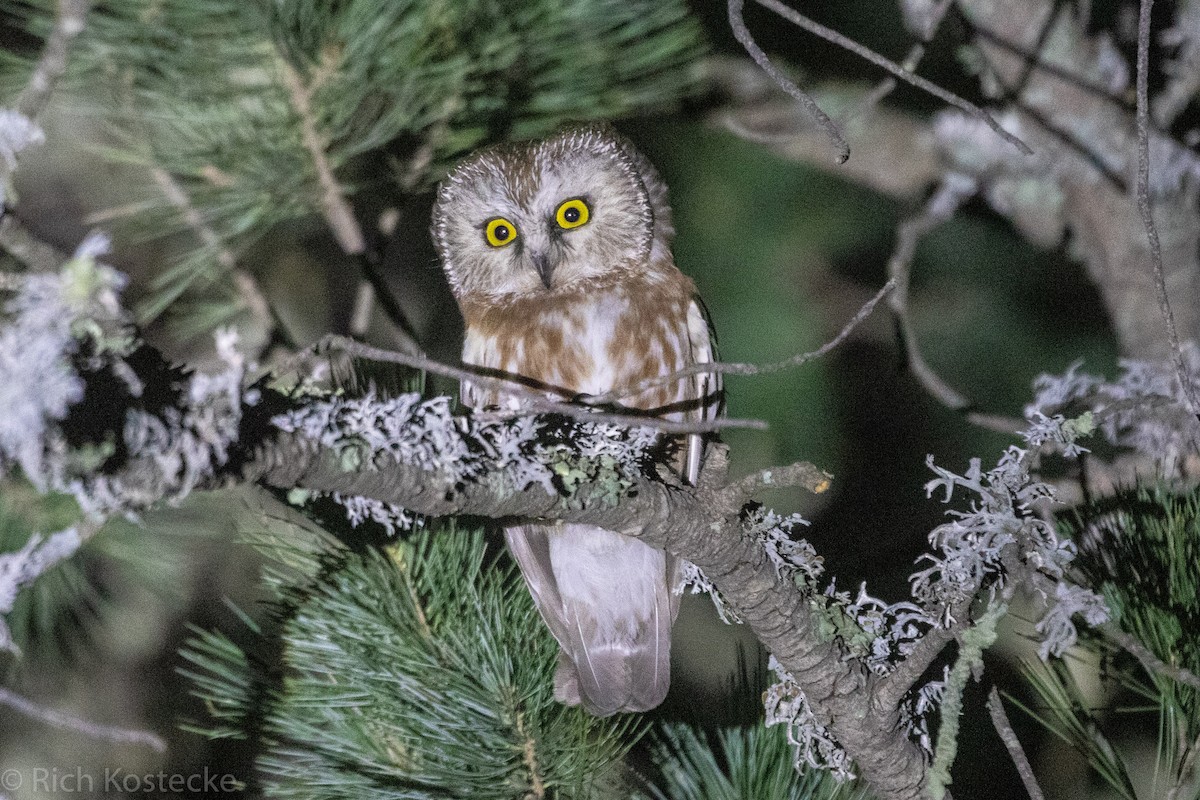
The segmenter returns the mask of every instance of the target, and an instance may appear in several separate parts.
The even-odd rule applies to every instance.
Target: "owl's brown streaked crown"
[[[495,145],[478,152],[454,168],[440,186],[433,216],[433,236],[453,292],[462,304],[504,304],[517,299],[585,291],[609,284],[632,272],[650,277],[667,251],[670,223],[665,203],[665,189],[648,163],[628,142],[606,126],[567,129],[544,141]],[[584,200],[591,212],[587,223],[567,231],[555,223],[555,212],[561,203],[574,197]],[[487,222],[499,218],[516,229],[516,236],[502,246],[490,245],[484,235]]]

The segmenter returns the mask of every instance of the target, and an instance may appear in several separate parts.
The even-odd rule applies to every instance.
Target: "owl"
[[[711,330],[692,281],[676,268],[670,248],[674,232],[664,184],[646,158],[609,127],[570,128],[542,141],[499,145],[478,152],[453,169],[439,187],[431,229],[446,274],[465,321],[464,363],[509,373],[555,397],[599,394],[715,358]],[[662,701],[669,687],[670,636],[682,589],[680,560],[625,533],[579,524],[524,524],[507,528],[506,540],[542,617],[561,647],[555,679],[555,697],[599,716],[652,709]],[[720,411],[721,388],[716,375],[690,376],[621,400],[626,409],[676,420],[710,418]],[[675,465],[682,480],[695,484],[705,442],[693,433],[680,444]],[[466,405],[520,407],[517,397],[467,383],[460,388]]]

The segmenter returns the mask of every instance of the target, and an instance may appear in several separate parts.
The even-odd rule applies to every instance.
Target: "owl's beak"
[[[552,275],[554,268],[554,264],[544,252],[534,251],[531,256],[534,266],[545,288],[548,290],[552,288]]]

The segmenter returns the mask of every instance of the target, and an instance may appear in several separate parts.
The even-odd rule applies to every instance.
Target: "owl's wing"
[[[718,360],[716,336],[706,309],[701,299],[696,295],[689,306],[687,320],[688,339],[691,351],[691,363],[711,363]],[[695,391],[700,405],[688,415],[691,419],[711,420],[723,413],[723,382],[720,374],[703,372],[695,377]],[[688,434],[684,476],[689,485],[696,485],[702,463],[704,447],[704,435],[696,433]]]

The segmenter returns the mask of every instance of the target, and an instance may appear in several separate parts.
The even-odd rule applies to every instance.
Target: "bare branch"
[[[924,389],[943,405],[952,410],[960,411],[970,406],[970,401],[943,381],[924,359],[909,315],[908,296],[912,265],[918,244],[922,238],[951,217],[960,205],[977,191],[978,183],[967,176],[951,173],[945,179],[920,213],[904,221],[898,226],[896,246],[888,265],[888,274],[897,287],[889,300],[910,369]]]
[[[91,4],[90,0],[58,0],[58,12],[54,26],[46,42],[40,57],[28,82],[17,99],[16,109],[31,120],[35,120],[45,108],[55,87],[66,71],[70,47],[75,38],[84,31],[87,15]]]
[[[622,387],[597,395],[589,395],[586,402],[599,405],[616,402],[623,398],[634,396],[655,388],[676,383],[684,379],[703,374],[741,375],[748,376],[767,374],[799,366],[823,356],[841,344],[859,324],[871,314],[880,300],[896,289],[896,281],[892,278],[871,299],[867,301],[834,338],[816,350],[796,355],[782,361],[759,365],[735,362],[709,362],[692,364],[673,373],[644,380],[630,386]]]
[[[333,56],[326,53],[325,69],[316,74],[311,85],[305,86],[297,70],[284,58],[279,59],[281,74],[294,110],[299,119],[303,144],[312,161],[321,191],[320,201],[323,215],[332,234],[345,254],[359,257],[371,291],[360,282],[351,316],[351,333],[355,336],[365,335],[376,295],[381,295],[380,282],[372,279],[372,265],[361,260],[367,252],[367,242],[364,232],[347,200],[345,191],[335,175],[326,150],[327,143],[319,132],[317,119],[311,103],[312,97],[319,85],[331,75]],[[394,322],[402,343],[415,352],[421,351],[411,335],[411,327],[396,303],[385,303],[384,307]]]
[[[368,345],[346,337],[332,335],[324,338],[316,347],[318,353],[333,349],[370,360],[399,364],[482,386],[487,386],[519,398],[521,402],[520,408],[482,411],[476,414],[485,419],[504,419],[536,413],[554,413],[582,420],[634,427],[647,427],[669,434],[699,433],[731,428],[764,430],[768,427],[764,421],[729,418],[675,422],[646,414],[605,412],[585,405],[549,399],[547,393],[570,399],[576,394],[558,387],[538,383],[536,390],[530,387],[530,380],[518,375],[469,365],[454,367],[420,355],[390,351]],[[287,364],[280,371],[288,371],[293,365]]]
[[[1038,784],[1031,765],[1005,711],[997,689],[993,685],[986,704],[994,726],[1010,755],[1031,800],[1044,800],[1044,796]]]
[[[800,486],[815,494],[823,493],[830,488],[832,476],[808,462],[799,462],[786,466],[760,470],[747,476],[728,486],[725,490],[731,498],[740,498],[744,502],[762,490]]]
[[[1150,134],[1148,88],[1150,32],[1152,0],[1140,0],[1138,32],[1136,93],[1137,101],[1136,122],[1138,155],[1137,204],[1149,242],[1152,267],[1159,308],[1166,329],[1171,355],[1181,387],[1191,413],[1200,419],[1200,404],[1185,366],[1175,319],[1172,312],[1164,275],[1162,249],[1154,219],[1149,191],[1149,138]]]
[[[886,70],[898,78],[981,120],[996,133],[1023,153],[1029,156],[1033,152],[1020,138],[1008,132],[985,110],[921,77],[837,32],[807,18],[776,0],[754,0],[761,5],[773,11],[794,24],[855,54]]]
[[[728,0],[728,11],[729,23],[735,36],[759,66],[786,92],[798,101],[809,116],[815,120],[838,150],[836,160],[839,164],[847,161],[850,154],[849,146],[837,124],[824,113],[812,98],[771,63],[766,55],[756,43],[745,24],[743,17],[744,0]]]
[[[147,746],[159,753],[166,752],[166,745],[162,738],[148,731],[119,728],[89,721],[63,711],[44,708],[4,687],[0,687],[0,704],[23,715],[55,728],[73,731],[93,739],[125,744],[137,744]]]

